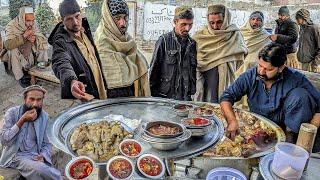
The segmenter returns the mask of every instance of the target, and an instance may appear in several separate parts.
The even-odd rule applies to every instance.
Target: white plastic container
[[[294,144],[283,142],[281,142],[276,144],[274,158],[271,166],[271,170],[278,176],[284,179],[294,180],[295,179],[300,179],[305,166],[307,160],[309,156],[309,154],[306,150],[301,147]]]
[[[241,172],[239,170],[227,167],[218,167],[218,168],[211,169],[207,175],[206,180],[247,180],[246,176]]]

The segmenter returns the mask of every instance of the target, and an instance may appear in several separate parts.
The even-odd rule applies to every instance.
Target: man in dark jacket
[[[61,97],[64,99],[71,99],[75,98],[84,101],[88,101],[94,98],[102,99],[106,99],[106,83],[102,75],[101,64],[97,50],[94,44],[89,25],[86,19],[81,17],[80,8],[76,0],[65,0],[59,5],[59,10],[62,20],[54,29],[49,38],[49,42],[53,47],[52,67],[55,74],[60,80],[61,84]]]
[[[308,71],[319,72],[318,70],[320,65],[320,39],[319,26],[313,23],[310,17],[310,13],[308,10],[304,9],[300,9],[296,14],[296,18],[297,22],[300,26],[299,47],[297,55],[298,59],[298,61],[302,63],[301,69]]]
[[[196,42],[189,36],[189,32],[192,28],[194,15],[191,8],[183,7],[179,7],[175,9],[174,26],[175,24],[174,30],[161,36],[157,42],[155,48],[151,64],[150,81],[151,95],[155,97],[161,97],[187,101],[191,100],[191,95],[195,94],[196,86],[196,69],[197,65],[196,56]]]
[[[282,6],[279,10],[278,15],[279,19],[277,20],[276,21],[277,25],[275,30],[275,34],[271,35],[270,38],[272,41],[280,44],[284,46],[287,54],[287,60],[286,65],[291,67],[296,68],[298,67],[298,63],[296,55],[297,47],[296,43],[298,38],[298,26],[295,22],[290,19],[290,14],[289,10],[287,6]]]

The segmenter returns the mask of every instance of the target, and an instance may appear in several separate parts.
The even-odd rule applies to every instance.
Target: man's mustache
[[[266,75],[262,75],[258,74],[258,77],[263,80],[269,80],[269,79]]]

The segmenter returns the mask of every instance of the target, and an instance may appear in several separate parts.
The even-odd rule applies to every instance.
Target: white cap
[[[29,13],[33,14],[34,12],[32,7],[26,7],[25,10],[25,14],[29,14]]]

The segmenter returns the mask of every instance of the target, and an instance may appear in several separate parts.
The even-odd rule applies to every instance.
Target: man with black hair
[[[299,27],[298,26],[295,22],[291,20],[290,16],[290,12],[287,6],[281,6],[278,12],[278,18],[276,21],[277,27],[276,25],[275,34],[271,35],[270,38],[272,42],[278,43],[284,46],[287,53],[287,60],[286,65],[290,67],[297,68],[298,68],[298,62],[296,53],[297,49],[297,44]]]
[[[174,30],[160,37],[156,44],[151,64],[150,79],[151,96],[168,98],[180,100],[191,101],[191,96],[195,93],[196,87],[196,70],[197,64],[196,55],[197,57],[196,48],[196,42],[188,35],[193,25],[193,19],[194,17],[192,9],[187,7],[182,6],[175,9],[174,24]]]
[[[286,130],[287,138],[293,138],[287,141],[295,142],[298,134],[301,123],[310,122],[315,113],[320,113],[320,93],[310,82],[306,77],[299,72],[285,66],[285,62],[287,59],[284,47],[278,44],[269,44],[259,52],[259,59],[257,67],[249,70],[244,73],[230,86],[224,92],[220,100],[221,108],[228,123],[227,131],[230,133],[231,138],[234,138],[237,130],[239,126],[233,109],[232,107],[234,103],[238,101],[245,95],[247,95],[248,104],[251,112],[259,114],[273,121]]]
[[[106,99],[106,83],[103,75],[100,58],[96,47],[94,43],[90,28],[87,19],[82,17],[79,6],[76,0],[63,0],[59,6],[59,12],[63,22],[58,23],[52,32],[49,38],[49,42],[53,47],[52,67],[55,74],[61,83],[61,97],[64,99],[78,99],[82,101],[88,101],[94,98],[101,99]]]

